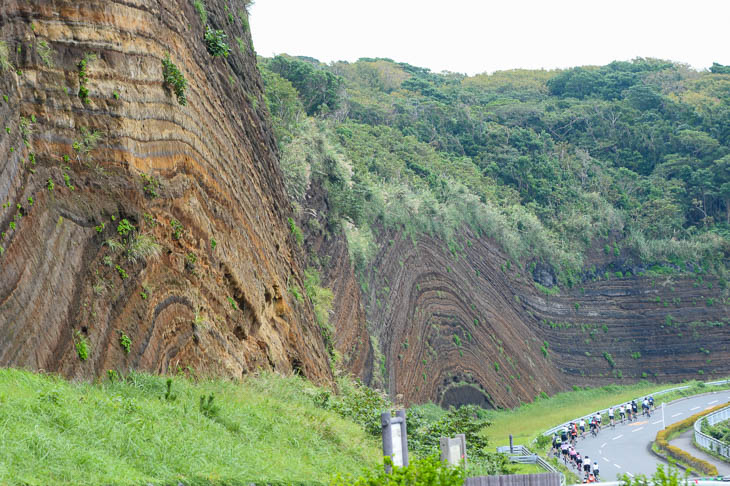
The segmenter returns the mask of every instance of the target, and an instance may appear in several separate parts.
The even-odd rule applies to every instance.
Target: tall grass
[[[334,413],[315,407],[313,399],[321,390],[298,378],[285,378],[268,374],[249,379],[241,384],[217,380],[194,383],[183,378],[173,378],[172,390],[177,399],[165,400],[166,385],[164,377],[132,373],[123,381],[100,384],[70,383],[56,377],[9,369],[0,370],[0,484],[57,485],[104,485],[175,484],[179,481],[187,485],[286,483],[326,484],[334,473],[358,473],[362,467],[375,465],[380,457],[378,444],[357,425],[346,421]],[[200,410],[199,399],[212,393],[219,409],[214,415]]]

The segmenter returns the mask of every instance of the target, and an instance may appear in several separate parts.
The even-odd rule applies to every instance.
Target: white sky
[[[628,60],[638,57],[653,57],[683,62],[697,69],[707,68],[713,63],[730,64],[730,0],[440,0],[257,0],[250,10],[250,21],[255,49],[259,55],[268,56],[284,53],[310,56],[325,62],[341,60],[354,61],[361,57],[386,57],[439,72],[445,70],[470,74],[515,68],[549,68],[607,64],[614,60]]]

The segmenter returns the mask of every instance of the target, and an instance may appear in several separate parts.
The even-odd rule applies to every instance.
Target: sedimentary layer
[[[9,48],[8,64],[0,73],[0,115],[4,130],[0,138],[0,222],[2,254],[0,258],[0,364],[56,371],[72,377],[90,377],[112,370],[136,368],[159,372],[185,370],[237,377],[257,369],[296,370],[319,383],[331,380],[326,351],[309,303],[295,301],[286,290],[289,283],[301,282],[301,257],[285,222],[291,211],[282,183],[245,10],[216,0],[207,1],[207,24],[226,33],[231,55],[215,57],[205,48],[203,19],[188,0],[84,1],[5,1],[0,13],[0,38]],[[180,105],[171,84],[163,82],[163,59],[169,57],[185,77],[187,105]],[[141,257],[140,245],[150,249],[150,236],[162,247]],[[128,231],[119,225],[123,220],[133,227]]]
[[[647,379],[669,381],[727,375],[730,371],[730,335],[726,293],[717,277],[686,272],[662,276],[627,276],[613,271],[596,278],[589,275],[571,289],[538,291],[530,265],[511,261],[493,241],[466,231],[449,246],[437,238],[420,237],[414,241],[397,232],[388,233],[368,275],[368,291],[364,297],[367,315],[384,355],[387,389],[392,396],[402,395],[406,403],[434,401],[443,405],[466,403],[505,407],[534,399],[540,392],[552,393],[577,385],[598,385]]]

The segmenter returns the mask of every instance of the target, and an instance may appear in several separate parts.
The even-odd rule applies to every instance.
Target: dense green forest
[[[724,272],[730,225],[730,68],[715,63],[709,71],[698,72],[682,64],[653,58],[560,70],[515,70],[469,76],[449,72],[439,73],[386,59],[361,59],[355,63],[339,62],[327,65],[310,58],[279,56],[258,61],[266,88],[266,97],[281,152],[281,163],[289,196],[298,207],[311,183],[318,183],[329,193],[330,209],[327,219],[329,228],[345,227],[356,268],[363,269],[376,250],[376,234],[386,228],[397,228],[416,241],[418,234],[427,233],[441,237],[452,252],[459,253],[458,233],[467,225],[476,233],[494,238],[513,259],[524,264],[542,262],[553,267],[562,284],[570,286],[590,274],[585,257],[590,249],[604,249],[622,260],[646,266],[668,264],[681,271],[690,268]]]

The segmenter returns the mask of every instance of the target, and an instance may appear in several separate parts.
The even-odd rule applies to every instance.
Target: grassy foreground
[[[57,377],[10,369],[0,370],[0,485],[59,485],[147,485],[178,484],[178,480],[187,485],[247,485],[251,483],[326,484],[334,473],[357,473],[381,460],[379,444],[359,426],[314,405],[313,399],[321,390],[298,378],[264,374],[239,383],[216,380],[193,382],[183,378],[172,378],[172,397],[166,398],[166,377],[132,373],[123,381],[99,384],[71,383]],[[215,396],[208,407],[208,398],[212,392]],[[207,396],[202,408],[200,398]]]
[[[493,423],[484,430],[490,444],[495,447],[509,444],[509,434],[514,435],[514,443],[526,445],[547,429],[577,417],[642,396],[678,386],[674,384],[659,384],[647,382],[641,382],[631,385],[609,385],[598,388],[582,389],[557,394],[549,398],[541,398],[511,410],[487,411],[487,418]],[[689,389],[656,397],[657,403],[691,395],[727,388],[727,386],[715,387],[707,387],[694,382],[685,384],[692,385]]]

